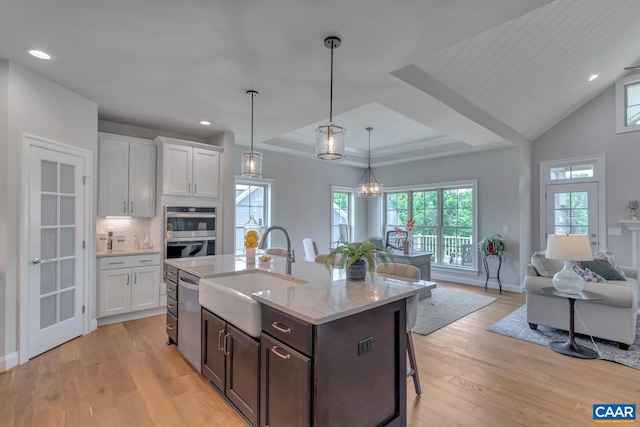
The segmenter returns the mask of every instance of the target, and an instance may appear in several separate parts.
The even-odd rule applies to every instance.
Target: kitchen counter
[[[263,304],[315,325],[322,324],[416,295],[421,286],[421,282],[414,283],[375,274],[372,282],[369,273],[365,282],[346,281],[345,270],[336,268],[330,274],[323,264],[297,260],[293,265],[293,274],[289,277],[305,283],[278,289],[253,293],[252,298]],[[229,255],[217,255],[217,256],[183,260],[164,260],[167,264],[204,279],[213,279],[218,276],[225,276],[252,270],[260,270],[285,277],[285,259],[281,257],[274,257],[271,263],[258,263],[254,266],[247,267],[243,256]],[[203,307],[208,308],[201,297],[206,291],[201,290],[200,302]],[[207,280],[200,280],[200,286],[211,286]]]
[[[117,256],[139,255],[152,254],[157,254],[161,253],[160,250],[152,249],[130,249],[132,250],[118,251],[113,251],[109,250],[105,251],[96,251],[96,256],[97,258]]]

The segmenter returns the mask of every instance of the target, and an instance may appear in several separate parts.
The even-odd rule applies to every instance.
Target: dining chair
[[[421,389],[417,364],[413,342],[411,329],[416,325],[417,318],[418,296],[414,295],[406,300],[406,322],[407,344],[407,350],[410,368],[407,371],[407,377],[411,376],[413,380],[415,391],[417,395],[421,395]],[[385,276],[391,276],[409,279],[416,281],[420,280],[420,270],[414,266],[406,264],[386,264],[381,263],[376,266],[376,273]]]
[[[312,263],[315,259],[316,255],[318,255],[318,251],[317,246],[314,240],[310,238],[304,238],[303,240],[303,244],[305,255],[305,260],[308,261],[312,261]]]
[[[286,257],[287,255],[287,250],[286,248],[276,247],[272,247],[265,250],[266,255],[267,254]]]
[[[328,254],[319,254],[315,256],[314,262],[324,264],[328,256]],[[333,260],[332,266],[341,266],[341,257],[340,255],[336,255]]]
[[[394,230],[390,230],[386,232],[386,241],[385,246],[388,248],[398,249],[402,249],[402,242],[408,239],[408,231],[403,231],[397,232]]]

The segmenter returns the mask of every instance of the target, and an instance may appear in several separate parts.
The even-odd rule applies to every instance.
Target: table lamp
[[[581,276],[574,271],[571,264],[572,261],[584,261],[593,260],[589,238],[587,235],[553,234],[548,236],[546,251],[546,258],[560,260],[564,260],[564,268],[553,276],[553,284],[556,290],[563,293],[570,294],[579,294],[584,288],[584,282]]]

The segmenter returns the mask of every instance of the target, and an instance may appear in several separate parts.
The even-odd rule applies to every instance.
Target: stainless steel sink
[[[291,287],[306,283],[308,283],[288,276],[283,276],[260,270],[250,270],[213,278],[200,279],[200,290],[199,297],[200,305],[206,308],[221,318],[254,337],[259,337],[261,333],[261,304],[253,299],[252,295],[255,293]]]

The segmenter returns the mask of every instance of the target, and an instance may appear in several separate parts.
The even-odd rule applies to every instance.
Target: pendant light
[[[373,172],[371,168],[371,148],[370,143],[372,126],[365,129],[369,132],[368,159],[368,167],[367,169],[361,178],[357,186],[357,196],[362,197],[377,197],[382,195],[383,191],[383,184],[378,183]]]
[[[324,42],[324,46],[331,49],[331,69],[330,92],[330,111],[329,124],[319,126],[316,130],[316,158],[324,160],[340,160],[344,158],[344,136],[346,129],[333,123],[332,118],[333,79],[333,53],[334,49],[340,46],[341,42],[340,38],[333,36],[325,38]]]
[[[242,176],[257,178],[262,177],[262,154],[258,152],[254,151],[254,110],[254,98],[258,96],[258,92],[254,90],[250,90],[245,93],[251,98],[251,142],[250,151],[242,152],[241,167],[241,172]]]

